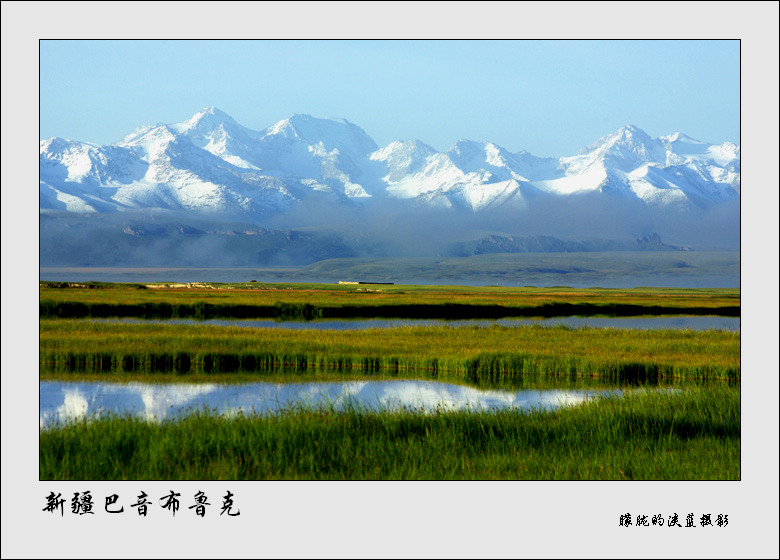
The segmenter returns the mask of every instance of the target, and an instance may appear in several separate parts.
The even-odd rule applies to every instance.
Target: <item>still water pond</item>
[[[180,418],[205,407],[220,414],[269,414],[294,406],[343,408],[351,406],[370,411],[409,409],[424,412],[447,410],[553,409],[562,406],[579,404],[602,395],[620,394],[619,390],[487,390],[433,381],[412,380],[356,381],[341,382],[214,384],[172,384],[77,382],[40,381],[40,425],[42,429],[60,423],[95,418],[107,413],[123,415],[133,414],[151,421]]]
[[[560,317],[541,319],[447,320],[425,319],[391,319],[280,321],[270,319],[260,320],[235,320],[213,319],[202,320],[182,319],[156,320],[132,319],[94,319],[98,321],[117,321],[131,323],[188,324],[227,326],[254,328],[269,328],[303,330],[357,330],[373,328],[388,328],[406,326],[470,326],[489,327],[493,325],[512,327],[534,325],[549,327],[558,326],[567,326],[571,328],[587,327],[629,329],[689,329],[698,331],[716,329],[738,332],[740,328],[740,317],[702,316],[671,316],[669,317]]]

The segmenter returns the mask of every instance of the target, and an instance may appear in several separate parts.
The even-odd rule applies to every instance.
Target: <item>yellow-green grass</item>
[[[320,331],[233,327],[193,324],[185,325],[100,322],[86,320],[42,319],[40,323],[40,368],[57,373],[102,372],[106,373],[172,371],[187,373],[275,371],[340,371],[415,376],[423,372],[434,377],[463,382],[506,381],[528,377],[600,377],[612,379],[721,379],[738,382],[740,375],[740,333],[722,331],[652,330],[550,327],[451,327],[447,326],[407,327],[353,331],[324,330]]]
[[[279,303],[308,304],[321,307],[351,305],[370,306],[405,305],[440,305],[451,304],[531,307],[552,304],[633,305],[672,307],[740,307],[740,289],[696,289],[662,288],[606,289],[473,287],[459,286],[360,285],[317,284],[203,283],[203,287],[183,288],[168,288],[163,282],[145,285],[95,284],[96,288],[54,288],[57,283],[42,282],[39,289],[40,301],[116,304],[166,303],[171,304],[190,304],[201,303],[239,305],[275,306]]]
[[[365,413],[358,410],[292,410],[266,417],[227,417],[205,412],[180,420],[153,424],[136,418],[120,417],[77,423],[40,432],[40,479],[47,480],[266,480],[271,479],[360,480],[508,479],[529,480],[740,480],[740,389],[717,385],[705,389],[691,388],[677,392],[637,392],[549,412],[445,412],[427,415],[408,412]]]

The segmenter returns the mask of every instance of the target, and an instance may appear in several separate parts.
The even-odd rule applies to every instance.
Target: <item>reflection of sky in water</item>
[[[315,383],[252,383],[236,385],[192,384],[98,383],[40,382],[40,427],[97,417],[107,413],[136,415],[152,421],[181,417],[192,411],[207,408],[220,414],[233,415],[239,413],[272,413],[288,407],[300,405],[308,407],[332,406],[339,409],[350,406],[368,410],[395,410],[404,408],[426,413],[444,410],[550,409],[565,405],[575,405],[610,391],[576,390],[515,391],[481,389],[432,381],[393,380],[389,381],[358,381]]]
[[[476,326],[487,327],[498,325],[510,327],[536,325],[549,327],[563,325],[572,328],[588,327],[630,329],[679,329],[706,330],[715,329],[733,331],[740,331],[740,317],[702,316],[668,316],[666,317],[558,317],[543,319],[479,319],[457,320],[416,319],[323,320],[309,321],[277,321],[269,319],[247,320],[226,320],[218,319],[202,320],[182,319],[160,320],[124,319],[95,319],[99,321],[141,323],[190,324],[245,327],[250,328],[273,328],[299,330],[358,330],[372,328],[389,328],[403,326]]]

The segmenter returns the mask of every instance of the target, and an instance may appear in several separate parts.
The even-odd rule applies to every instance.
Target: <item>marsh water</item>
[[[204,409],[228,416],[243,414],[271,414],[295,407],[331,407],[336,410],[352,407],[365,411],[400,410],[405,409],[425,413],[453,410],[549,410],[564,406],[576,405],[604,395],[622,395],[624,388],[565,388],[525,390],[474,387],[427,380],[350,380],[346,381],[283,383],[262,382],[240,383],[123,383],[40,381],[40,429],[110,414],[133,415],[155,422],[179,418]],[[150,324],[198,324],[250,328],[358,330],[362,329],[436,325],[489,327],[493,325],[516,327],[525,325],[637,329],[740,330],[740,318],[710,316],[626,317],[562,317],[542,319],[448,320],[393,319],[293,321],[259,320],[203,320],[181,319],[159,320],[129,319],[92,319],[98,321]]]
[[[98,321],[141,323],[229,326],[251,328],[269,328],[303,330],[356,330],[376,328],[389,328],[407,326],[450,326],[455,327],[468,326],[489,327],[493,325],[512,327],[535,325],[545,327],[566,326],[572,328],[592,327],[597,328],[640,329],[689,329],[698,331],[714,329],[732,331],[740,331],[740,317],[704,316],[625,317],[580,317],[570,316],[539,319],[442,320],[430,319],[371,319],[347,320],[278,321],[272,319],[244,320],[211,319],[203,320],[181,319],[151,320],[139,319],[94,319]]]
[[[107,414],[125,415],[129,414],[153,421],[179,418],[204,409],[228,416],[243,414],[270,414],[295,407],[344,409],[350,407],[368,411],[405,410],[427,413],[448,410],[465,410],[486,411],[507,409],[522,410],[549,410],[564,406],[577,405],[606,394],[622,394],[620,389],[594,389],[514,390],[484,389],[427,380],[355,380],[336,382],[275,383],[261,382],[238,384],[64,382],[56,381],[40,381],[40,429],[71,422],[100,417]]]

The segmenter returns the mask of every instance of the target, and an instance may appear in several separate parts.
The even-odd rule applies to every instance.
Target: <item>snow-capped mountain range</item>
[[[419,141],[394,141],[381,149],[361,128],[345,120],[321,119],[298,113],[259,132],[245,127],[214,107],[202,110],[183,123],[140,127],[115,144],[104,146],[57,138],[40,141],[40,212],[107,213],[128,210],[159,209],[181,211],[201,216],[220,215],[242,216],[256,222],[283,212],[292,212],[305,200],[314,200],[323,213],[329,208],[379,205],[383,200],[399,199],[419,209],[429,207],[489,213],[493,208],[519,212],[565,200],[568,205],[584,197],[634,208],[639,204],[652,212],[679,211],[696,213],[740,197],[740,147],[729,142],[709,145],[680,133],[654,138],[630,124],[598,140],[573,157],[541,158],[524,151],[513,153],[494,143],[461,140],[443,153]]]

